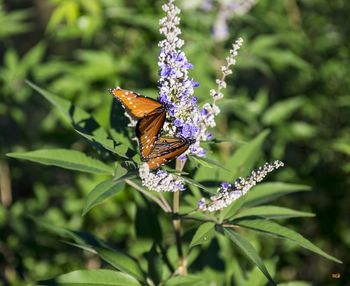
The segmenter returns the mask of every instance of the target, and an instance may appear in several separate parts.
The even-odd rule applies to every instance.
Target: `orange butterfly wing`
[[[157,110],[150,115],[143,117],[137,122],[136,129],[136,133],[139,143],[140,148],[141,160],[144,160],[151,152],[159,136],[159,133],[164,123],[166,116],[165,112]]]
[[[143,161],[147,162],[148,166],[149,166],[150,170],[155,169],[159,167],[169,161],[177,157],[183,153],[188,149],[191,144],[193,144],[195,140],[189,140],[184,138],[180,138],[160,137],[156,143],[150,154]]]
[[[150,115],[155,112],[164,111],[164,106],[159,102],[153,99],[143,96],[138,93],[131,91],[122,89],[118,87],[113,89],[109,89],[109,92],[121,103],[124,108],[129,114],[129,115],[135,119],[140,119],[146,116]]]
[[[135,92],[122,89],[118,87],[110,90],[109,91],[122,105],[131,117],[138,120],[136,127],[136,134],[138,138],[140,146],[141,158],[142,161],[146,162],[151,170],[157,168],[170,160],[175,158],[185,152],[194,141],[183,138],[162,137],[158,138],[161,129],[164,123],[166,115],[164,106],[159,102],[153,99],[141,95]]]

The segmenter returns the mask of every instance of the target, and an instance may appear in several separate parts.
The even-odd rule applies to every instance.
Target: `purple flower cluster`
[[[179,157],[180,160],[186,160],[186,154],[193,154],[202,157],[206,156],[206,150],[200,146],[200,141],[210,140],[213,136],[206,130],[216,126],[215,117],[219,114],[220,110],[215,102],[223,97],[221,90],[226,87],[225,77],[233,72],[228,68],[235,62],[235,57],[242,43],[242,39],[237,40],[230,51],[230,55],[226,60],[226,65],[221,68],[222,76],[220,80],[217,80],[218,88],[209,92],[214,101],[211,103],[205,103],[202,109],[198,108],[197,98],[194,94],[194,90],[200,84],[188,76],[188,72],[194,67],[187,59],[185,54],[181,49],[184,43],[179,37],[181,31],[179,27],[180,19],[178,16],[180,9],[174,5],[174,0],[168,0],[168,4],[161,6],[166,13],[165,17],[160,20],[160,33],[166,38],[159,42],[160,50],[158,61],[160,78],[158,82],[159,90],[159,95],[158,100],[167,108],[167,117],[163,127],[163,131],[165,135],[195,140],[188,150]],[[184,190],[184,181],[179,177],[160,170],[154,173],[150,171],[147,167],[143,166],[139,170],[143,185],[152,190],[161,192],[168,191],[180,191]]]
[[[180,22],[178,15],[181,11],[173,4],[173,0],[170,0],[167,4],[163,5],[163,9],[166,13],[166,16],[160,20],[160,33],[166,37],[159,44],[161,50],[158,61],[160,76],[158,83],[160,91],[158,100],[164,104],[167,108],[167,121],[164,125],[163,131],[170,136],[180,136],[189,139],[195,139],[196,141],[189,149],[188,153],[194,154],[198,156],[205,156],[206,152],[200,145],[200,141],[210,140],[213,135],[206,129],[216,127],[215,117],[221,112],[215,102],[223,97],[221,90],[226,88],[225,77],[233,72],[229,68],[235,63],[235,58],[243,40],[241,38],[236,41],[230,51],[230,55],[226,59],[226,64],[221,69],[222,73],[222,77],[216,81],[218,85],[217,90],[211,90],[210,93],[213,99],[213,103],[205,103],[202,109],[198,108],[197,99],[194,95],[194,89],[200,84],[188,76],[188,72],[193,66],[187,59],[185,54],[181,49],[184,43],[179,37],[181,31],[178,26]]]
[[[204,198],[200,199],[198,202],[198,206],[199,210],[212,212],[218,210],[222,209],[230,205],[234,201],[246,193],[259,182],[260,182],[266,177],[268,173],[272,172],[272,171],[284,166],[282,162],[277,160],[271,164],[267,163],[253,171],[248,177],[244,178],[239,178],[232,184],[227,182],[223,182],[219,188],[215,196],[210,197],[211,202],[207,203]]]
[[[161,49],[158,62],[160,73],[160,77],[158,84],[160,90],[158,100],[164,104],[168,110],[167,115],[167,122],[164,126],[163,131],[171,136],[179,136],[189,139],[195,139],[197,142],[190,147],[189,152],[201,156],[206,153],[199,145],[199,139],[201,132],[200,128],[201,116],[201,112],[197,104],[197,97],[193,96],[194,90],[200,84],[188,76],[188,70],[194,67],[187,59],[185,54],[181,49],[183,42],[179,37],[181,31],[178,27],[180,20],[178,16],[180,9],[175,6],[171,0],[167,4],[163,5],[163,10],[166,12],[166,16],[160,20],[160,33],[164,35],[165,39],[159,43]]]

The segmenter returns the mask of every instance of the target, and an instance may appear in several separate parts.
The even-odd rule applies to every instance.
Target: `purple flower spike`
[[[179,53],[175,56],[175,61],[180,62],[184,61],[185,58],[183,54],[181,52]]]
[[[187,159],[186,155],[182,155],[184,154],[181,155],[177,158],[182,161],[185,161]]]
[[[167,94],[165,92],[161,92],[158,98],[159,101],[164,104],[167,103]]]
[[[175,119],[174,124],[177,128],[178,127],[182,125],[182,121],[179,119]]]
[[[172,71],[170,67],[165,65],[163,66],[162,66],[160,71],[160,75],[166,77],[164,76],[168,76],[171,75]]]
[[[192,81],[192,87],[195,88],[199,86],[199,82],[197,82],[193,80]]]
[[[231,186],[230,185],[228,182],[222,182],[221,185],[222,188],[227,189]]]
[[[189,69],[193,69],[194,66],[192,66],[194,65],[189,62],[188,61],[185,65],[185,68]]]

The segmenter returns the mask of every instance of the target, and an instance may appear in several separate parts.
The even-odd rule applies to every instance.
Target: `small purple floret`
[[[227,189],[229,188],[230,184],[227,182],[222,182],[221,185],[222,188]]]

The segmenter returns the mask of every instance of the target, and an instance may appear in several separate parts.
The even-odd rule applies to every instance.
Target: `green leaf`
[[[247,286],[265,286],[266,284],[266,279],[264,275],[256,265],[249,273],[247,276],[248,279],[244,285]],[[275,266],[271,261],[265,260],[265,265],[268,270],[270,274],[270,275],[275,276]]]
[[[46,47],[47,46],[43,43],[45,42],[39,42],[38,44],[29,50],[23,58],[21,63],[26,70],[28,70],[38,64],[42,59],[45,53]]]
[[[246,198],[244,204],[246,206],[252,206],[257,205],[274,200],[281,196],[296,192],[303,191],[310,191],[310,187],[303,185],[294,184],[290,184],[279,182],[274,182],[272,183],[261,183],[257,185],[245,195]]]
[[[52,285],[73,286],[77,285],[82,286],[136,286],[141,285],[137,280],[127,274],[115,271],[102,269],[97,269],[93,270],[79,270],[64,274],[59,276],[54,279],[49,280],[45,281],[41,281],[37,284],[42,285]]]
[[[342,141],[338,142],[337,142],[333,144],[333,149],[335,149],[335,150],[343,153],[349,156],[350,156],[350,144],[346,142],[340,142]]]
[[[199,188],[209,193],[211,193],[211,191],[206,188],[206,187],[199,183],[194,180],[184,176],[182,176],[180,177],[186,181],[186,182]]]
[[[246,194],[242,196],[241,196],[230,205],[226,208],[223,209],[220,215],[220,219],[221,223],[224,219],[227,219],[233,217],[241,208],[244,204],[246,199]]]
[[[260,217],[278,219],[282,218],[301,217],[311,217],[316,216],[312,213],[297,211],[292,209],[281,207],[270,205],[267,206],[261,206],[245,209],[241,211],[233,217],[235,219],[247,217],[252,217],[256,216]]]
[[[94,248],[99,256],[105,261],[117,269],[132,276],[141,281],[145,281],[145,276],[142,270],[137,262],[132,258],[121,252],[114,249],[113,250],[105,248]]]
[[[261,133],[258,136],[248,143],[240,147],[228,160],[225,164],[223,168],[230,170],[231,173],[228,177],[226,171],[220,170],[218,174],[219,174],[218,179],[220,181],[224,180],[229,181],[234,181],[237,177],[242,176],[248,175],[248,174],[253,168],[260,153],[262,149],[262,145],[269,132],[270,131],[266,130]]]
[[[25,82],[40,94],[52,104],[59,109],[64,116],[72,125],[75,130],[81,135],[88,139],[89,141],[98,143],[106,149],[123,157],[125,157],[125,148],[120,148],[120,145],[112,139],[110,137],[107,133],[90,114],[76,106],[67,100],[52,94],[44,90],[32,83],[28,81]]]
[[[113,139],[108,138],[104,136],[104,132],[94,132],[94,135],[90,135],[84,132],[82,132],[77,129],[75,129],[77,133],[84,137],[85,138],[93,144],[97,144],[96,143],[101,145],[107,150],[117,154],[123,157],[124,158],[129,158],[124,154],[128,151],[128,147],[123,145],[117,145]],[[103,133],[101,134],[98,133]]]
[[[105,180],[97,185],[88,195],[86,199],[82,215],[84,215],[92,208],[106,200],[108,198],[114,195],[120,191],[124,189],[125,185],[124,182],[126,179],[130,179],[136,176],[136,173],[133,171],[127,171],[122,165],[118,165],[115,171],[115,175],[118,176],[111,179]]]
[[[215,233],[215,224],[210,222],[206,222],[199,226],[199,227],[194,235],[190,244],[190,248],[197,245],[205,243],[211,240],[211,239]]]
[[[74,246],[84,250],[98,255],[102,259],[117,269],[123,272],[131,275],[141,281],[145,280],[144,274],[141,269],[139,265],[135,259],[114,248],[110,248],[104,241],[100,240],[91,234],[84,232],[73,231],[69,229],[55,226],[50,223],[39,221],[34,218],[34,221],[39,224],[47,230],[51,232],[64,238],[72,240],[76,242],[74,243],[67,241],[66,243]]]
[[[254,248],[250,243],[250,242],[236,232],[235,232],[230,229],[228,229],[224,228],[224,233],[234,242],[251,261],[256,265],[270,282],[271,284],[276,285],[276,284],[269,273],[263,262]]]
[[[300,281],[289,281],[291,282],[283,283],[278,284],[278,286],[312,286],[312,284],[308,282]]]
[[[286,239],[291,241],[303,247],[324,257],[335,262],[342,263],[341,261],[334,257],[326,253],[311,242],[298,233],[288,228],[281,226],[274,222],[266,220],[257,219],[255,220],[241,220],[233,224],[235,224],[258,232],[264,234],[279,238]]]
[[[177,276],[173,277],[167,281],[163,284],[160,285],[164,286],[199,286],[206,285],[207,280],[203,277],[192,275],[189,275],[185,276]]]
[[[42,149],[44,150],[39,150],[20,153],[8,153],[7,156],[14,158],[27,160],[47,165],[56,166],[67,169],[85,172],[92,173],[102,174],[106,174],[113,175],[113,168],[96,159],[87,156],[83,153],[78,151],[73,150],[61,149]]]
[[[82,213],[83,217],[90,209],[106,200],[108,198],[116,194],[120,191],[124,189],[125,185],[122,180],[108,179],[98,184],[88,195],[85,202],[84,208]]]
[[[279,124],[283,123],[283,121],[289,117],[305,103],[305,99],[301,97],[294,97],[283,101],[279,101],[269,108],[265,113],[262,119],[263,123],[268,125]]]
[[[205,167],[211,168],[218,167],[223,169],[229,172],[229,170],[224,168],[220,163],[210,159],[202,157],[200,157],[196,156],[192,155],[187,156],[192,160]]]

